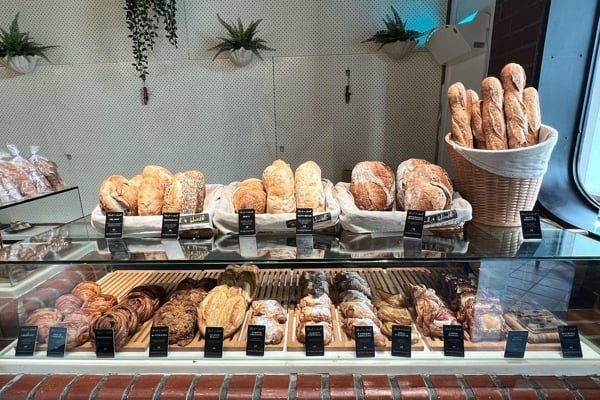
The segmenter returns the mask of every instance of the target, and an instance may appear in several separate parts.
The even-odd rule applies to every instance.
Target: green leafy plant
[[[387,44],[399,41],[415,41],[426,33],[414,30],[406,29],[406,24],[402,20],[398,13],[392,5],[391,8],[393,15],[386,15],[383,19],[386,29],[378,31],[371,37],[363,41],[362,43],[369,42],[374,42],[380,44],[378,50]]]
[[[209,51],[218,50],[213,59],[213,60],[217,58],[217,56],[223,52],[237,50],[243,48],[250,51],[262,60],[260,53],[261,50],[268,51],[272,51],[276,50],[265,45],[266,41],[264,39],[253,37],[260,31],[256,30],[262,19],[255,21],[251,21],[246,30],[240,18],[237,19],[237,24],[231,20],[230,24],[225,21],[217,14],[217,17],[220,23],[224,26],[230,37],[217,37],[221,42],[215,46],[209,49]]]
[[[58,46],[43,46],[31,39],[28,32],[21,32],[19,28],[18,21],[19,13],[17,13],[10,26],[8,32],[0,27],[0,57],[6,57],[9,59],[13,57],[20,56],[30,57],[31,56],[39,56],[49,61],[49,60],[44,51]]]

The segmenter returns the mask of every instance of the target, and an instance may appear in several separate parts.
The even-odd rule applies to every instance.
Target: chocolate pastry
[[[38,343],[46,343],[48,336],[50,327],[54,326],[62,319],[62,315],[57,309],[51,308],[42,308],[34,311],[26,318],[25,322],[25,326],[38,326]]]
[[[265,344],[279,344],[283,340],[284,334],[284,325],[280,324],[278,321],[271,317],[264,315],[257,315],[252,318],[251,323],[253,325],[261,325],[265,326]]]
[[[143,292],[131,292],[118,304],[126,306],[130,308],[135,312],[140,323],[143,323],[151,318],[156,310],[160,307],[158,301],[152,298],[147,294]]]
[[[285,323],[287,320],[287,316],[285,311],[279,302],[275,300],[261,300],[257,301],[254,301],[251,306],[253,310],[255,316],[263,316],[275,319],[279,323]]]
[[[323,305],[329,307],[331,307],[332,303],[331,300],[327,294],[324,293],[319,296],[308,295],[304,297],[300,300],[299,305],[301,308],[311,306],[319,305]]]
[[[379,324],[372,320],[367,318],[348,318],[343,320],[342,327],[344,331],[347,335],[353,339],[355,338],[354,326],[373,326],[373,334],[375,346],[380,347],[386,346],[386,338],[381,332]]]
[[[179,346],[186,346],[193,340],[198,330],[197,323],[197,314],[196,307],[191,302],[177,301],[169,301],[158,309],[153,318],[153,326],[165,326],[169,328],[169,344],[176,344]]]
[[[83,344],[89,340],[90,323],[88,323],[77,321],[62,321],[57,324],[58,327],[62,327],[67,329],[67,343],[66,347],[68,351]]]
[[[117,300],[113,295],[108,294],[101,295],[95,296],[87,300],[84,304],[82,308],[87,309],[94,313],[98,312],[99,313],[103,313],[107,311],[111,308],[117,305]]]
[[[194,306],[198,306],[204,299],[208,293],[202,289],[189,289],[185,290],[180,290],[176,291],[169,296],[169,302],[191,302]]]
[[[312,326],[319,325],[323,326],[324,340],[324,344],[326,345],[330,344],[333,338],[333,331],[332,326],[330,322],[323,321],[319,322],[308,321],[306,322],[300,322],[297,326],[296,334],[297,340],[301,343],[305,343],[305,326]]]
[[[356,290],[361,292],[370,298],[371,296],[371,290],[366,280],[362,277],[356,272],[345,271],[343,272],[339,272],[335,275],[334,280],[334,285],[339,293],[343,292],[347,290]]]
[[[312,272],[304,271],[299,278],[299,283],[301,290],[302,296],[306,296],[311,295],[319,297],[323,294],[329,295],[329,284],[327,281],[327,277],[323,271],[318,271]]]
[[[90,281],[84,281],[79,283],[73,288],[72,293],[76,296],[80,298],[84,301],[86,301],[91,298],[97,296],[101,294],[101,288],[96,282]]]
[[[164,288],[160,286],[156,285],[144,285],[135,287],[129,291],[129,294],[141,292],[146,294],[152,299],[156,301],[158,305],[157,308],[165,302],[167,294]]]
[[[217,284],[217,280],[213,278],[203,278],[199,280],[194,279],[189,277],[182,280],[176,287],[176,291],[182,290],[197,289],[201,289],[208,292],[214,288]]]
[[[120,349],[128,342],[130,338],[136,331],[139,325],[136,311],[131,307],[125,304],[119,304],[108,311],[104,314],[95,319],[90,328],[90,336],[93,343],[95,340],[95,334],[94,329],[113,329],[114,334],[115,348]]]
[[[66,294],[61,296],[56,300],[55,304],[55,308],[59,310],[63,315],[67,315],[81,308],[84,302],[83,300],[76,296],[72,294]]]

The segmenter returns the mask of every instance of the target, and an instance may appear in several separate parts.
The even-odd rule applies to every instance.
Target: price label
[[[523,237],[524,239],[537,240],[542,240],[542,233],[540,221],[539,213],[535,211],[520,211],[521,226]]]
[[[528,337],[528,331],[509,331],[507,337],[506,345],[504,353],[504,358],[524,358]]]
[[[152,327],[150,333],[149,357],[168,357],[169,335],[169,327]]]
[[[224,331],[222,327],[206,327],[205,342],[204,357],[209,358],[222,358],[223,354],[223,333]]]
[[[121,238],[123,235],[123,222],[124,214],[121,212],[107,212],[105,220],[105,238]]]
[[[581,358],[583,357],[580,339],[577,326],[569,325],[571,326],[559,326],[557,327],[559,335],[561,349],[563,358]]]
[[[412,342],[412,330],[411,326],[392,325],[392,356],[400,357],[404,357],[411,358]]]
[[[313,209],[309,208],[296,208],[296,234],[313,234]]]
[[[15,351],[15,356],[33,356],[35,349],[37,340],[38,326],[22,326],[19,331],[17,343]]]
[[[355,350],[357,358],[366,358],[375,357],[375,351],[373,331],[373,326],[354,326],[355,336]]]
[[[161,238],[166,239],[176,239],[179,237],[180,213],[163,213],[162,217]]]
[[[324,356],[324,330],[322,325],[305,325],[305,352],[306,356]]]
[[[238,212],[238,229],[239,235],[256,235],[255,213],[255,209],[240,209]]]
[[[425,220],[425,211],[411,210],[407,210],[404,231],[404,237],[415,238],[419,239],[422,237]]]
[[[94,329],[95,335],[96,357],[99,358],[114,358],[115,354],[114,332],[112,328],[110,329]]]
[[[443,333],[444,355],[454,357],[464,357],[464,331],[462,326],[458,325],[443,325]]]
[[[266,327],[263,325],[249,325],[248,330],[246,350],[246,356],[264,356],[265,350],[265,339]]]
[[[51,327],[49,330],[48,338],[47,353],[47,357],[57,357],[62,358],[65,354],[67,338],[67,329],[63,327]]]

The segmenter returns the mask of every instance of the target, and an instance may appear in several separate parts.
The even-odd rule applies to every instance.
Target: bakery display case
[[[0,368],[6,372],[18,369],[30,372],[127,372],[338,372],[385,373],[394,372],[521,373],[595,374],[600,358],[600,244],[588,237],[543,223],[543,241],[525,241],[514,228],[493,228],[468,223],[463,231],[448,231],[445,236],[426,236],[416,241],[389,234],[360,235],[344,232],[340,235],[315,234],[306,238],[281,233],[244,237],[230,235],[198,240],[143,239],[139,238],[104,239],[86,217],[47,234],[57,247],[22,260],[13,255],[34,244],[30,241],[12,245],[13,257],[3,267],[31,269],[44,276],[12,292],[2,292]],[[577,326],[583,357],[573,359],[562,353],[558,331],[561,326]],[[529,333],[524,358],[504,358],[508,333],[521,330]],[[462,327],[464,354],[445,356],[443,326]],[[38,326],[34,355],[17,356],[18,331],[24,326]],[[50,327],[65,327],[67,334],[64,358],[47,357]],[[410,342],[410,359],[391,354],[395,326],[412,327],[405,339]],[[157,359],[151,355],[152,327],[169,327],[167,354]],[[264,326],[264,356],[246,355],[251,326]],[[97,329],[111,330],[114,343],[114,357],[104,359],[98,351]],[[372,332],[374,357],[357,357],[356,332]],[[310,356],[307,347],[315,328],[324,341],[324,355]],[[222,338],[222,354],[211,359],[213,327]]]

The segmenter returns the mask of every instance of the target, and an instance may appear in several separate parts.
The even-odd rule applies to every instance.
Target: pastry
[[[502,68],[500,76],[504,92],[504,113],[506,124],[506,130],[509,148],[518,148],[527,146],[527,133],[528,135],[526,111],[523,100],[523,91],[526,79],[524,70],[519,64],[513,63],[509,63]]]
[[[295,184],[296,208],[309,208],[313,210],[313,212],[325,212],[325,196],[322,182],[321,181],[321,168],[313,161],[309,161],[302,164],[296,169],[294,178]]]
[[[266,315],[255,315],[251,321],[251,325],[261,325],[265,326],[265,344],[270,344],[274,345],[279,344],[283,340],[284,334],[284,326],[276,320]]]
[[[103,180],[100,186],[99,199],[100,207],[104,213],[111,212],[122,212],[126,215],[137,215],[137,202],[138,192],[134,187],[130,186],[127,179],[118,175],[114,175]]]
[[[508,148],[508,140],[507,138],[503,104],[503,90],[500,82],[497,78],[489,77],[482,80],[482,119],[483,133],[486,139],[486,149],[491,150],[503,150]]]
[[[197,189],[194,180],[184,173],[178,173],[173,176],[172,181],[165,191],[163,202],[162,211],[164,213],[170,212],[172,213],[191,214],[195,212],[197,203]]]
[[[472,148],[473,146],[473,137],[470,124],[470,117],[467,102],[467,95],[464,87],[462,83],[456,82],[449,87],[448,92],[448,99],[449,107],[451,112],[452,126],[451,130],[452,138],[456,143],[462,146]]]
[[[394,174],[390,167],[383,163],[378,161],[366,161],[356,164],[352,171],[350,190],[356,205],[360,210],[377,211],[391,210],[394,202],[395,186],[395,179]]]
[[[205,335],[205,327],[223,327],[224,332],[222,337],[227,338],[233,335],[242,325],[248,305],[246,293],[240,287],[230,287],[226,285],[221,285],[214,288],[205,298],[197,309],[197,321],[202,335]]]
[[[443,337],[443,325],[458,325],[459,323],[443,301],[437,295],[433,289],[429,289],[422,285],[409,285],[409,289],[411,296],[417,315],[417,324],[425,335],[432,337]]]
[[[539,141],[539,133],[541,125],[541,113],[538,93],[536,89],[532,87],[524,88],[523,95],[523,100],[525,108],[527,120],[527,145],[531,146],[537,144]]]
[[[79,283],[73,288],[72,293],[73,294],[81,299],[85,302],[91,298],[97,296],[101,294],[101,288],[96,282],[90,281],[84,281]]]
[[[293,213],[296,209],[296,202],[294,192],[294,175],[289,165],[281,160],[275,160],[272,165],[266,168],[263,173],[263,182],[267,196],[267,203],[266,210],[268,214],[289,213]]]
[[[176,291],[169,296],[169,302],[174,302],[183,303],[187,302],[192,304],[197,307],[204,299],[208,293],[202,289],[188,289],[186,290],[180,290]]]
[[[322,305],[315,305],[301,308],[298,313],[298,322],[305,322],[310,321],[315,322],[319,322],[323,321],[330,322],[332,321],[331,309],[329,307]]]
[[[179,282],[176,288],[176,291],[182,290],[193,289],[201,289],[208,292],[215,287],[218,283],[216,279],[212,278],[203,278],[198,280],[191,278],[186,278]]]
[[[230,264],[220,276],[218,280],[218,284],[221,285],[236,286],[242,288],[246,294],[247,300],[249,302],[254,295],[258,285],[258,266],[251,264],[244,264],[240,265],[234,264]]]
[[[366,296],[363,292],[356,290],[351,289],[341,292],[338,296],[338,303],[349,302],[362,302],[367,304],[372,305],[370,298]]]
[[[61,296],[56,300],[55,304],[55,308],[63,315],[67,315],[76,310],[80,309],[83,305],[84,301],[78,297],[72,294],[66,294]]]
[[[95,312],[91,310],[85,309],[80,309],[72,312],[68,314],[64,315],[64,318],[62,322],[72,322],[85,323],[89,325],[92,324],[95,319],[101,315],[99,312]]]
[[[95,329],[113,329],[115,349],[119,350],[125,346],[131,337],[138,329],[139,323],[136,311],[131,306],[120,304],[94,320],[90,328],[90,337],[92,342],[95,343]]]
[[[381,333],[380,326],[377,322],[367,318],[348,318],[343,320],[342,328],[347,335],[353,339],[355,339],[355,333],[354,326],[371,326],[373,330],[374,343],[376,347],[382,347],[386,346],[387,342],[385,336]]]
[[[412,319],[410,313],[407,308],[396,307],[389,305],[383,305],[379,307],[377,315],[380,320],[384,322],[392,322],[399,325],[409,325],[412,323]]]
[[[305,296],[300,300],[299,305],[301,308],[306,307],[318,305],[322,305],[327,307],[331,307],[332,305],[331,299],[329,297],[326,293],[322,293],[321,295],[317,296],[309,295]]]
[[[140,292],[131,292],[118,304],[131,308],[136,314],[138,320],[142,323],[150,319],[153,315],[155,311],[159,308],[160,304],[152,299],[148,294]]]
[[[384,306],[390,306],[398,308],[406,307],[407,303],[406,299],[402,293],[397,293],[395,294],[389,293],[381,289],[379,289],[376,296],[374,297],[373,302],[376,307]]]
[[[326,321],[316,322],[310,321],[305,322],[301,322],[297,325],[296,332],[297,340],[301,343],[305,343],[306,339],[305,334],[305,326],[314,326],[318,325],[323,326],[324,344],[326,345],[330,344],[333,338],[333,331],[331,323]]]
[[[359,302],[343,302],[345,303],[340,303],[338,307],[344,318],[365,318],[372,319],[375,323],[379,322],[377,316],[371,307],[367,303]]]
[[[43,308],[33,311],[26,319],[24,325],[27,326],[38,326],[38,337],[37,341],[42,344],[47,342],[50,327],[54,326],[62,319],[62,315],[57,309],[51,308]]]
[[[299,283],[301,290],[302,296],[312,295],[317,297],[323,294],[329,294],[329,285],[325,273],[322,271],[317,271],[313,272],[303,271],[299,278]]]
[[[265,190],[262,181],[258,179],[251,178],[240,182],[233,193],[233,206],[236,213],[242,209],[254,209],[256,214],[262,214],[266,212],[267,200],[267,194]]]
[[[170,185],[173,178],[173,176],[170,171],[162,167],[149,165],[145,167],[143,171],[143,176],[142,183],[139,190],[138,197],[138,214],[142,216],[151,215],[160,215],[163,207],[165,192]]]
[[[87,342],[89,339],[90,324],[86,322],[78,321],[61,321],[55,326],[66,328],[67,332],[67,338],[66,349],[70,350],[83,344]]]
[[[90,298],[84,302],[82,308],[90,310],[93,313],[103,313],[107,311],[111,308],[117,305],[117,299],[113,296],[109,294],[104,294],[102,295],[98,295]]]
[[[156,309],[161,304],[165,302],[166,298],[166,292],[164,288],[158,285],[142,285],[132,288],[129,293],[139,292],[143,293],[147,295],[157,304]]]
[[[335,275],[334,280],[334,284],[339,294],[348,290],[356,290],[361,292],[365,295],[370,298],[371,296],[371,290],[366,280],[356,272],[351,272],[346,271],[342,272],[339,272]]]
[[[200,171],[196,170],[191,170],[183,173],[191,179],[196,191],[197,196],[196,199],[196,207],[195,212],[202,212],[204,209],[204,204],[206,196],[206,186],[204,174]]]
[[[186,346],[192,341],[196,334],[198,329],[197,324],[197,314],[196,307],[192,302],[178,301],[169,301],[157,310],[153,318],[153,326],[165,326],[169,328],[169,344],[176,344],[179,346]]]
[[[287,321],[287,316],[285,311],[279,302],[275,300],[259,300],[254,302],[250,304],[255,316],[263,316],[271,318],[282,324]]]

